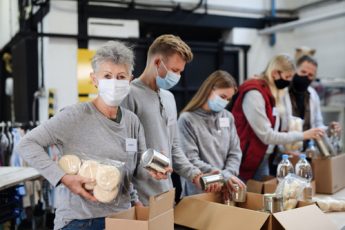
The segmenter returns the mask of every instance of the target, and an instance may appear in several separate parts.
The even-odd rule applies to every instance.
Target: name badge
[[[221,128],[228,127],[230,126],[230,123],[229,118],[223,117],[225,118],[219,118],[219,124]]]
[[[137,139],[127,138],[126,139],[126,152],[137,152]]]
[[[278,114],[278,111],[276,107],[273,107],[272,111],[272,115],[275,116],[279,115]]]

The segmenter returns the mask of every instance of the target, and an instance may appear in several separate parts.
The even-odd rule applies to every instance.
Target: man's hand
[[[149,174],[154,178],[158,180],[166,179],[168,178],[168,174],[173,172],[173,169],[171,167],[167,167],[165,168],[166,172],[164,175],[163,173],[152,170],[149,170]]]
[[[67,175],[67,174],[62,177],[61,182],[63,184],[73,193],[77,195],[81,196],[86,199],[92,201],[96,202],[97,200],[94,196],[87,191],[83,186],[86,183],[92,183],[96,182],[92,179],[83,177],[79,175]]]
[[[334,132],[336,132],[334,133],[340,136],[341,132],[341,124],[340,126],[339,122],[333,122],[335,121],[331,122],[329,128],[331,133],[329,134],[332,134],[332,129],[333,131]]]

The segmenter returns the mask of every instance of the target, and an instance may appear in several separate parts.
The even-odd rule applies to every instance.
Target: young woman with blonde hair
[[[243,154],[242,161],[240,168],[240,178],[245,180],[252,179],[261,180],[264,176],[269,175],[269,171],[268,160],[269,156],[273,151],[275,145],[282,144],[286,144],[307,139],[315,138],[324,134],[322,130],[317,128],[308,130],[304,132],[279,132],[280,121],[280,117],[285,114],[281,101],[285,91],[284,88],[290,85],[290,82],[295,73],[295,69],[294,60],[289,56],[285,54],[280,54],[275,56],[271,59],[262,75],[257,78],[248,80],[239,87],[239,92],[235,100],[231,111],[235,118],[235,122],[238,134],[240,138],[241,148]]]
[[[182,149],[192,164],[200,169],[204,173],[221,173],[229,185],[236,183],[242,187],[246,186],[237,177],[242,156],[233,116],[225,108],[237,90],[237,86],[235,81],[231,75],[225,71],[219,70],[212,73],[203,83],[195,95],[183,110],[178,120],[178,125],[180,133],[181,145]],[[192,183],[182,179],[182,195],[191,195],[203,192]],[[220,191],[222,185],[216,185],[209,189],[211,191]]]

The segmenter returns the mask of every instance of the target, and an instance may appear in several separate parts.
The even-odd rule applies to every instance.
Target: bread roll
[[[331,209],[330,208],[329,202],[328,202],[325,200],[319,200],[318,199],[317,204],[322,211],[327,212]]]
[[[330,203],[330,210],[333,211],[340,211],[342,210],[342,206],[343,206],[341,202],[341,201],[333,199],[334,200],[332,200],[328,203]]]
[[[98,167],[99,167],[99,163],[95,161],[91,160],[86,160],[81,166],[79,172],[77,173],[81,176],[92,179],[96,180],[96,175]],[[85,189],[90,190],[94,189],[95,185],[96,185],[96,181],[95,182],[87,183],[84,184]]]
[[[104,190],[110,191],[112,190],[119,184],[120,180],[120,172],[116,167],[107,165],[99,165],[96,175],[96,180],[97,186],[98,186]]]
[[[293,209],[295,208],[298,202],[298,200],[296,199],[291,198],[284,201],[284,210],[288,210]]]
[[[110,191],[104,190],[99,186],[97,184],[94,188],[93,193],[96,199],[100,202],[104,203],[108,203],[115,199],[118,193],[119,189],[118,187]]]
[[[80,168],[81,162],[79,158],[77,156],[73,155],[63,155],[60,159],[58,165],[62,168],[64,172],[70,175],[74,175],[77,174]]]
[[[340,209],[343,211],[345,211],[345,200],[340,200],[340,202],[343,207]]]

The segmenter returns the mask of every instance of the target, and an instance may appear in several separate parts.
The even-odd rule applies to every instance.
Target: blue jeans
[[[256,180],[260,181],[266,176],[270,175],[269,170],[269,154],[265,154],[265,155],[259,166],[254,175],[253,179]]]
[[[74,220],[72,221],[64,227],[61,229],[64,230],[101,230],[105,229],[105,218],[96,218],[92,219]]]

